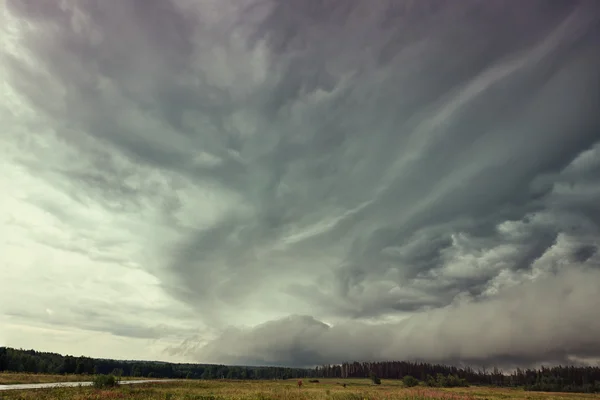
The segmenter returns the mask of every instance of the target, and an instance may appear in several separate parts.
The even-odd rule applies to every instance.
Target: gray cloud
[[[598,258],[600,215],[600,94],[592,89],[600,77],[600,10],[594,1],[530,1],[517,8],[511,1],[464,1],[458,6],[435,1],[278,1],[206,1],[41,2],[17,0],[6,3],[9,16],[36,29],[19,26],[15,50],[3,53],[6,79],[36,116],[14,120],[26,133],[5,136],[3,152],[13,165],[57,191],[56,197],[31,190],[24,201],[60,222],[62,237],[21,224],[32,242],[123,268],[140,269],[154,276],[160,289],[176,304],[191,308],[201,330],[217,330],[222,336],[189,338],[168,351],[205,361],[307,365],[349,359],[413,358],[504,363],[562,362],[573,357],[596,356],[600,329],[589,317],[599,293]],[[102,323],[99,330],[129,334],[129,325]],[[161,336],[159,330],[140,335]]]
[[[417,359],[446,362],[451,361],[482,365],[492,362],[505,366],[526,365],[542,362],[572,362],[574,356],[600,357],[600,347],[597,340],[598,325],[594,311],[599,305],[598,287],[599,271],[573,267],[535,281],[521,284],[485,300],[452,305],[424,314],[415,315],[397,323],[370,325],[358,322],[344,323],[331,327],[308,316],[294,316],[266,323],[249,330],[227,330],[220,338],[203,347],[185,349],[201,359],[264,365],[273,364],[312,365],[316,363],[336,363],[354,360],[380,360]]]

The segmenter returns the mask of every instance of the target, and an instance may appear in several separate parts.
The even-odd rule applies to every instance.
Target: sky
[[[599,364],[600,348],[600,102],[600,4],[595,0],[464,1],[418,0],[5,0],[0,18],[0,80],[0,345],[95,357],[233,364],[307,366],[358,360],[411,360],[506,367],[548,364]]]

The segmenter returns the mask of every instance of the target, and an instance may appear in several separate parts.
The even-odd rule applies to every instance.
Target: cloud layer
[[[0,314],[10,328],[0,339],[9,345],[38,346],[72,352],[85,349],[51,341],[21,342],[29,329],[65,329],[85,341],[97,333],[104,335],[106,356],[120,357],[118,339],[137,346],[131,356],[151,358],[143,353],[148,339],[157,346],[151,357],[232,363],[304,365],[348,360],[403,359],[519,365],[600,358],[600,326],[592,316],[600,304],[600,125],[598,84],[600,80],[600,9],[594,0],[545,2],[464,1],[459,5],[436,1],[253,1],[129,0],[120,2],[8,0],[3,18],[1,122],[6,129],[0,138],[3,218],[2,274],[9,289],[0,293]]]

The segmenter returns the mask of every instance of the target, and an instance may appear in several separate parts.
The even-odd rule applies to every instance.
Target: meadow
[[[44,374],[24,373],[4,372],[0,372],[0,385],[25,384],[45,383],[68,382],[75,382],[92,381],[94,376],[95,375],[71,374]],[[148,378],[127,377],[127,380],[148,379]]]
[[[124,385],[109,389],[96,389],[88,387],[60,388],[10,391],[0,392],[0,399],[5,400],[92,400],[115,399],[146,400],[215,400],[219,399],[260,400],[274,399],[291,400],[317,399],[328,400],[380,400],[389,399],[412,400],[470,400],[521,399],[538,400],[600,399],[600,394],[526,392],[522,390],[501,388],[477,387],[443,389],[419,387],[405,389],[400,381],[383,380],[381,385],[372,385],[369,380],[353,379],[343,380],[321,379],[319,383],[313,383],[303,380],[303,385],[299,390],[296,380],[262,381],[206,380],[192,380],[170,381],[132,385]]]

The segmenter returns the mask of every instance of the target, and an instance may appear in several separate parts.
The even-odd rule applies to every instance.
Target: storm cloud
[[[517,5],[510,1],[280,0],[85,0],[7,0],[2,25],[1,167],[2,245],[0,316],[9,328],[0,338],[7,345],[76,352],[86,348],[23,334],[34,328],[67,330],[83,340],[100,331],[106,345],[101,356],[119,358],[121,346],[130,345],[134,356],[145,358],[145,339],[154,343],[154,358],[240,364],[310,365],[356,360],[419,360],[478,364],[527,365],[600,359],[600,324],[593,314],[600,306],[600,67],[600,7],[595,0],[531,1]]]

